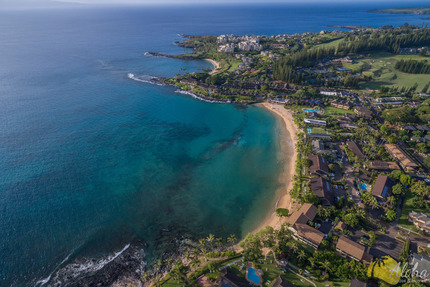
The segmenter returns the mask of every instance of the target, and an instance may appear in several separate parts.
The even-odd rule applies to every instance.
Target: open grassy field
[[[413,198],[414,196],[409,190],[406,195],[401,214],[398,224],[406,228],[410,229],[414,231],[418,231],[413,224],[411,224],[408,220],[408,216],[411,211],[414,211],[425,214],[430,215],[430,212],[426,209],[415,208],[413,205]]]
[[[325,134],[327,133],[325,129],[320,128],[316,127],[308,127],[307,130],[310,130],[310,133]]]
[[[348,113],[349,114],[353,114],[355,113],[351,110],[346,110],[330,106],[325,108],[324,109],[324,115],[331,116],[341,116]]]
[[[363,68],[363,74],[372,76],[374,80],[371,82],[363,84],[361,88],[378,89],[382,86],[410,87],[417,83],[418,83],[418,90],[422,89],[424,85],[430,81],[430,75],[426,74],[410,74],[401,72],[395,69],[394,67],[397,61],[404,59],[425,60],[430,60],[430,56],[410,55],[395,55],[388,53],[375,53],[371,55],[371,57],[360,60],[353,64],[345,63],[343,65],[344,67],[352,69],[354,71],[358,71]]]
[[[339,38],[341,39],[335,39],[331,41],[317,45],[316,44],[315,48],[329,48],[336,47],[340,44],[339,43],[343,41],[343,38]]]

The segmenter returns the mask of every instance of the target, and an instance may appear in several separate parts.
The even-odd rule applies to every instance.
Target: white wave
[[[36,282],[36,285],[43,286],[49,282],[51,278],[55,271],[65,263],[75,251],[78,248],[75,248],[61,261],[47,277],[40,280]]]
[[[147,56],[152,56],[152,54],[148,52],[145,52],[144,55]]]
[[[141,82],[146,83],[162,86],[164,86],[164,84],[160,83],[155,81],[156,78],[157,80],[157,77],[147,75],[137,76],[136,75],[132,73],[128,73],[127,76],[130,79]]]
[[[186,91],[182,90],[177,90],[174,92],[187,95],[191,96],[196,99],[206,102],[211,103],[221,103],[225,104],[226,103],[230,103],[229,101],[225,102],[227,101],[212,100],[206,99],[199,96],[191,92]]]
[[[98,259],[85,259],[78,263],[72,263],[57,271],[53,280],[53,286],[62,286],[66,282],[75,279],[79,277],[83,274],[94,273],[100,270],[105,266],[117,258],[125,251],[130,247],[130,244],[126,244],[124,248],[117,252],[104,258]],[[42,286],[50,281],[53,274],[56,270],[48,276],[48,277],[38,281],[36,284],[42,284],[39,286]],[[68,260],[67,257],[59,266]]]

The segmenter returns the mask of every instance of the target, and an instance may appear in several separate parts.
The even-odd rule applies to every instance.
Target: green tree
[[[236,234],[232,234],[227,238],[227,242],[231,245],[234,245],[237,241],[237,239],[235,235]]]
[[[397,184],[393,186],[392,191],[393,194],[398,196],[404,193],[405,189],[404,191],[404,188],[402,184]]]
[[[391,222],[395,220],[396,220],[397,216],[397,214],[395,210],[390,209],[390,210],[387,211],[386,215],[387,219]]]
[[[359,224],[359,220],[357,216],[354,214],[352,213],[348,213],[344,215],[343,218],[342,218],[345,223],[346,224],[354,228],[355,227]]]
[[[423,198],[428,196],[429,194],[429,189],[427,185],[426,185],[424,181],[416,181],[411,187],[411,192]]]
[[[277,208],[276,211],[277,216],[281,217],[285,217],[288,216],[289,212],[289,210],[285,208]]]
[[[240,243],[240,247],[244,248],[243,249],[243,254],[247,261],[248,260],[253,261],[261,257],[262,257],[262,244],[259,238],[255,236],[251,233],[248,233],[244,240]]]

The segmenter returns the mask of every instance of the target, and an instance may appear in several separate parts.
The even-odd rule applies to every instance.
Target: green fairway
[[[416,82],[418,85],[418,91],[424,87],[430,80],[430,75],[426,74],[411,74],[400,72],[394,68],[397,61],[404,59],[425,60],[430,60],[430,56],[410,55],[395,55],[388,53],[376,53],[371,55],[371,58],[366,58],[358,61],[352,64],[343,64],[344,67],[352,69],[353,71],[357,71],[363,68],[363,74],[369,76],[373,76],[373,81],[366,83],[361,86],[363,88],[378,89],[382,86],[409,87],[413,86]]]

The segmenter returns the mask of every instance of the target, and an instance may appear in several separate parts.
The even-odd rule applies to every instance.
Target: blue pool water
[[[313,109],[311,109],[305,108],[304,111],[309,112],[317,112],[315,113],[319,112],[319,110]]]
[[[256,275],[256,272],[254,268],[249,268],[248,271],[248,279],[252,281],[255,285],[260,284],[261,279],[260,278],[260,277]]]
[[[368,191],[367,190],[367,185],[363,183],[361,183],[359,184],[360,188],[360,189]]]

